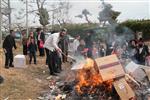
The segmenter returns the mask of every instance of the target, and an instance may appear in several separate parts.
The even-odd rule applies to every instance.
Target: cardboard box
[[[146,66],[148,67],[145,66],[140,67],[144,70],[147,76],[149,81],[150,81],[150,67]]]
[[[123,68],[122,67],[121,62],[120,64],[119,60],[116,55],[112,55],[108,56],[100,58],[95,59],[97,65],[99,69],[99,71],[102,77],[103,81],[105,81],[116,78],[123,76],[124,76],[125,73]]]
[[[124,78],[120,78],[122,79],[115,80],[113,83],[114,86],[117,92],[121,99],[122,100],[128,100],[132,98],[135,98],[135,94]]]
[[[143,69],[140,68],[140,65],[137,64],[132,61],[125,67],[126,73],[127,73],[131,75],[134,79],[140,82],[141,81],[146,77],[146,75]]]

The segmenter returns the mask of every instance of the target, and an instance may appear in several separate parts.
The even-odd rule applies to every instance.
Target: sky
[[[150,19],[150,0],[105,0],[105,2],[111,4],[113,6],[113,10],[121,12],[120,16],[118,17],[118,21],[121,22],[130,19]],[[68,0],[72,6],[69,13],[69,17],[73,23],[82,23],[86,22],[85,19],[81,19],[74,16],[81,14],[82,10],[86,8],[92,15],[88,18],[93,22],[98,22],[98,19],[97,19],[99,11],[101,11],[101,1],[99,0]],[[17,11],[26,12],[20,9],[26,8],[25,7],[25,5],[24,5],[17,0],[10,0],[11,2],[11,7],[13,8],[12,13],[12,22],[15,23],[20,23],[20,22],[25,25],[25,19],[21,20],[17,20],[15,16],[13,16],[19,12]],[[29,17],[29,25],[32,26],[38,26],[40,25],[38,19],[38,17],[34,18],[35,14],[30,14]],[[49,10],[50,8],[51,10],[50,5],[53,3],[58,1],[56,0],[47,0],[47,2],[46,3],[50,6],[47,6]],[[34,7],[32,8],[36,9],[36,5],[32,4]],[[29,1],[31,0],[27,0]],[[50,15],[51,17],[51,14]]]

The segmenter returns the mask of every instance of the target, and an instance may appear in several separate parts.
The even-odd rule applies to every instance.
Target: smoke
[[[99,15],[98,19],[100,23],[100,27],[99,25],[98,28],[95,28],[99,30],[91,30],[93,31],[99,35],[98,38],[99,39],[103,41],[101,42],[105,42],[107,46],[107,50],[108,49],[112,49],[116,47],[116,45],[122,47],[124,45],[128,45],[128,42],[133,39],[134,39],[134,34],[133,34],[134,32],[130,29],[124,26],[119,25],[116,20],[120,13],[121,12],[119,12],[112,10],[113,6],[111,4],[107,4],[103,2],[102,4],[103,8],[102,9],[99,13]],[[85,63],[85,59],[81,57],[76,57],[77,63],[73,65],[73,70],[78,69],[80,69],[81,66],[77,66],[83,63]],[[110,53],[107,54],[107,55],[111,54],[111,50],[110,51],[108,50]]]
[[[108,45],[112,45],[113,41],[114,42],[120,43],[118,44],[121,45],[126,44],[124,43],[131,41],[129,40],[134,39],[134,36],[133,31],[128,28],[124,26],[120,26],[117,22],[116,18],[117,20],[117,18],[120,14],[121,13],[113,10],[111,9],[113,8],[112,5],[108,4],[107,4],[103,2],[102,4],[103,8],[102,11],[99,12],[99,16],[98,19],[101,25],[102,24],[104,25],[101,27],[106,27],[107,31],[107,33],[101,33],[103,34]]]

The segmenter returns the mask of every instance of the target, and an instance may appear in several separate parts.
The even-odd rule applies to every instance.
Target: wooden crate
[[[112,55],[108,56],[100,58],[95,59],[97,65],[99,69],[99,71],[102,77],[103,81],[106,81],[112,79],[117,78],[121,76],[124,76],[125,73],[123,68],[122,67],[122,66],[118,59],[116,55]]]

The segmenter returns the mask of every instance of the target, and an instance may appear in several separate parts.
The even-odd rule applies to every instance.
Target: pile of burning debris
[[[70,81],[59,80],[55,80],[51,79],[49,87],[50,87],[50,92],[45,95],[41,97],[37,98],[39,99],[48,100],[121,100],[147,100],[150,96],[150,87],[149,83],[150,75],[150,70],[148,67],[144,66],[140,66],[132,62],[128,63],[125,67],[121,65],[121,64],[116,55],[111,55],[102,58],[98,58],[94,60],[89,58],[86,58],[85,62],[80,64],[77,65],[79,66],[74,66],[72,69],[72,74],[74,74],[75,75],[74,80]]]

